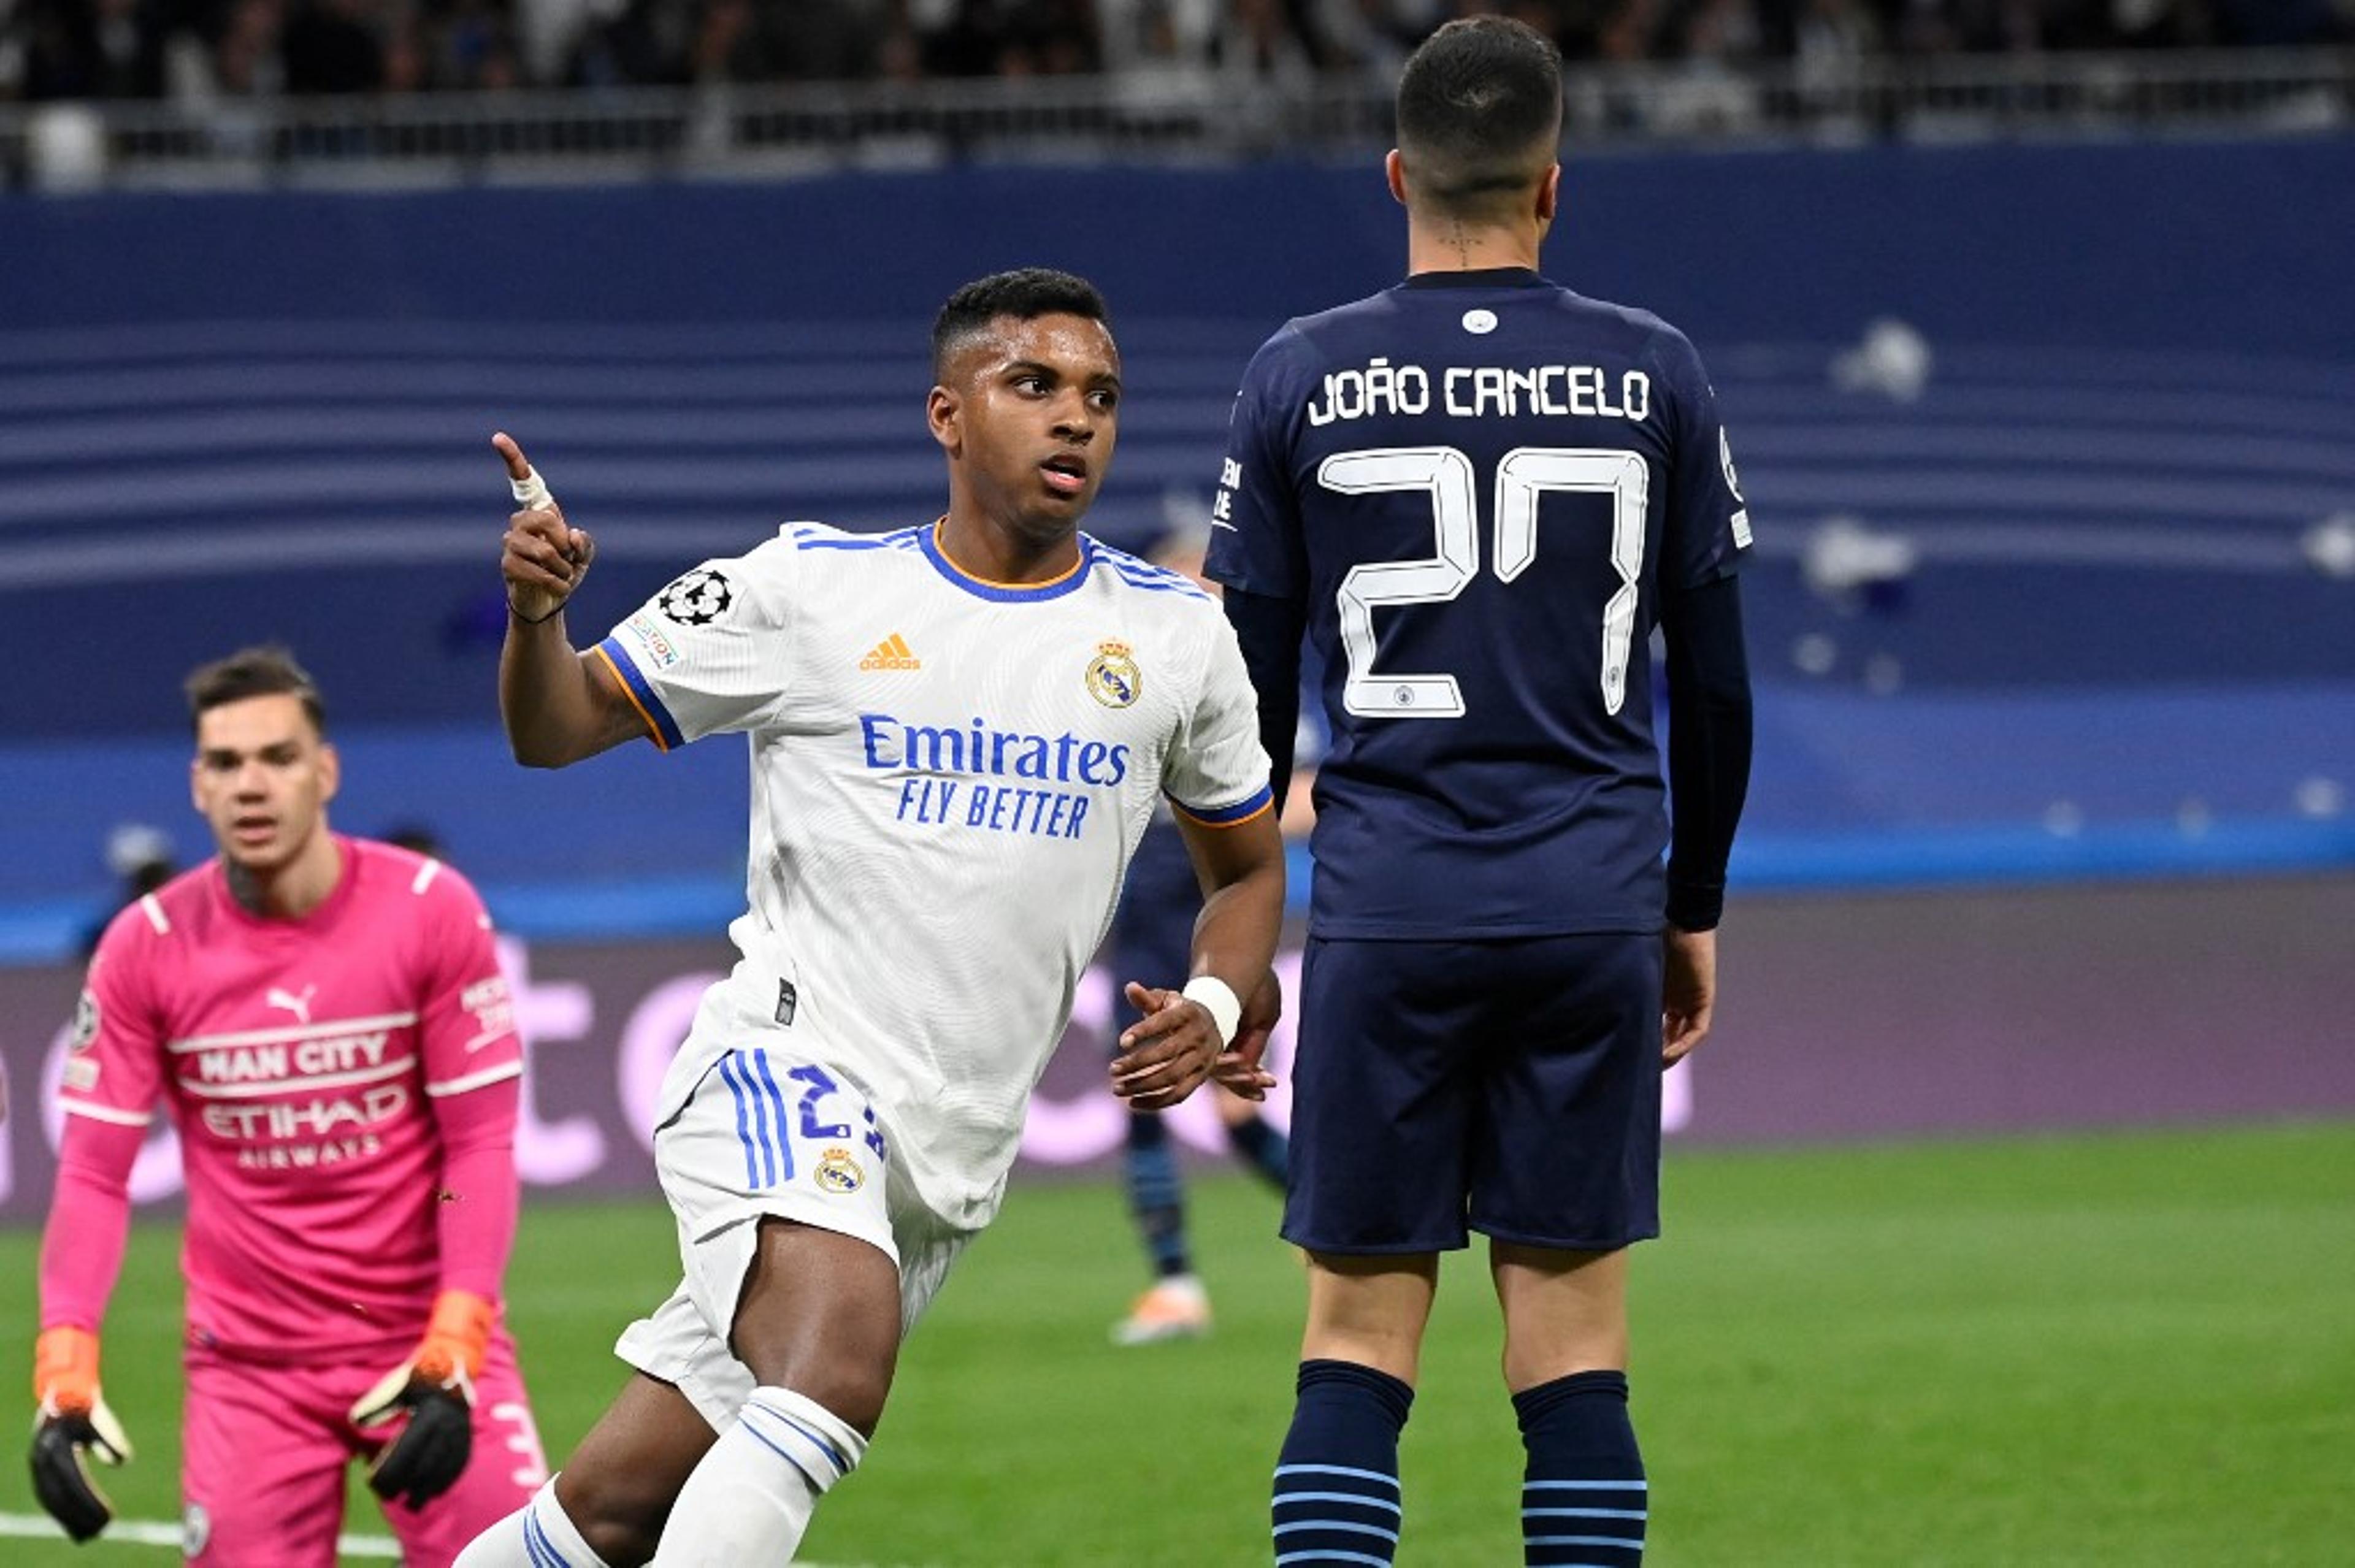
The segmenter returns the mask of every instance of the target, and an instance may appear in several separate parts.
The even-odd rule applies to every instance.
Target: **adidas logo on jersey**
[[[914,656],[903,635],[895,633],[870,651],[860,660],[858,667],[862,671],[900,670],[913,670],[922,668],[922,661]]]

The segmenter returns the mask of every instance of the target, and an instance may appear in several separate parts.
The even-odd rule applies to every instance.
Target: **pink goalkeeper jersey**
[[[60,1096],[68,1114],[123,1125],[144,1125],[160,1100],[181,1132],[187,1195],[185,1266],[191,1342],[293,1359],[325,1357],[414,1334],[440,1285],[436,1214],[442,1150],[432,1102],[517,1076],[523,1069],[508,988],[496,965],[489,921],[473,887],[447,866],[389,846],[338,836],[345,869],[330,899],[301,921],[259,920],[233,901],[218,860],[185,874],[119,914],[98,947]]]

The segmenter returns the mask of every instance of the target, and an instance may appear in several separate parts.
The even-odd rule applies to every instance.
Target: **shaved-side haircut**
[[[1523,22],[1486,15],[1455,21],[1438,29],[1409,58],[1402,70],[1396,99],[1399,147],[1407,172],[1409,197],[1436,214],[1477,222],[1502,219],[1557,159],[1562,107],[1561,57],[1552,41]]]
[[[946,301],[936,317],[932,335],[932,371],[935,381],[944,381],[949,359],[966,343],[986,332],[991,323],[1001,316],[1027,320],[1050,315],[1068,315],[1109,325],[1109,312],[1100,291],[1080,276],[1053,269],[1034,267],[998,272],[962,285]]]

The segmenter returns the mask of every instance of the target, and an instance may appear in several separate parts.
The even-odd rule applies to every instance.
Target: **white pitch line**
[[[101,1539],[109,1541],[177,1549],[183,1545],[183,1527],[177,1522],[119,1520],[109,1524]],[[63,1530],[45,1514],[32,1515],[0,1513],[0,1537],[65,1540]],[[390,1537],[346,1534],[338,1538],[337,1552],[344,1556],[398,1561],[400,1554],[398,1542]]]
[[[184,1540],[182,1526],[176,1522],[118,1520],[109,1524],[101,1538],[105,1541],[180,1550]],[[61,1541],[67,1539],[61,1528],[45,1514],[0,1513],[0,1538],[44,1539]],[[400,1556],[399,1543],[390,1537],[346,1533],[337,1540],[339,1556],[398,1562]],[[805,1568],[825,1568],[824,1564],[807,1564]]]

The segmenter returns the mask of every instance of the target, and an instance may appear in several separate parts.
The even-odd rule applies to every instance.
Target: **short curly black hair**
[[[1006,315],[1027,321],[1046,315],[1070,315],[1109,325],[1109,311],[1100,292],[1084,279],[1069,272],[1043,267],[1028,267],[998,272],[965,283],[950,295],[936,317],[932,333],[932,369],[935,379],[943,379],[948,360],[961,343],[986,329],[990,322]]]

